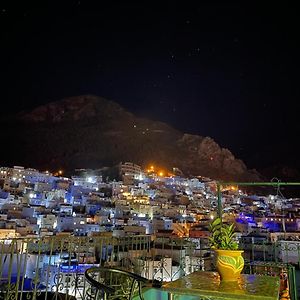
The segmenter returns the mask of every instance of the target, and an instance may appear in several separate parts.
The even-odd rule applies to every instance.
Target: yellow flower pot
[[[224,250],[216,249],[215,251],[217,255],[216,260],[216,265],[218,272],[220,275],[222,281],[237,281],[240,276],[240,274],[244,267],[244,260],[242,256],[243,250]]]

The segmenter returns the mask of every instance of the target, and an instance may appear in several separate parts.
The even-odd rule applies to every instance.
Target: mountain
[[[278,178],[280,181],[285,182],[299,182],[300,180],[300,170],[295,167],[287,165],[281,164],[277,164],[262,169],[260,170],[260,174],[261,174],[267,178],[273,179],[274,180]]]
[[[248,170],[244,163],[238,159],[227,149],[222,148],[211,138],[181,132],[164,123],[140,118],[127,111],[115,102],[91,95],[86,95],[64,99],[38,107],[28,112],[22,112],[13,117],[9,117],[1,121],[2,129],[2,150],[0,165],[19,165],[30,166],[40,169],[48,169],[53,170],[59,168],[70,170],[77,168],[98,168],[102,166],[114,165],[122,161],[130,161],[144,166],[153,163],[169,169],[175,166],[187,174],[207,176],[215,179],[232,180],[259,180],[259,174],[254,170]]]

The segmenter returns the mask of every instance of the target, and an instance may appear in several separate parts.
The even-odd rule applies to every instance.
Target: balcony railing
[[[198,270],[213,270],[213,259],[206,239],[176,238],[175,237],[154,239],[147,235],[140,235],[117,238],[102,236],[88,237],[58,236],[38,238],[24,238],[4,239],[0,240],[0,299],[17,299],[26,293],[26,299],[37,299],[42,292],[44,298],[49,298],[54,293],[62,293],[73,296],[79,299],[85,299],[90,293],[91,286],[86,282],[84,275],[85,270],[93,266],[110,266],[124,269],[152,280],[172,281]],[[290,263],[299,268],[300,264],[300,244],[279,241],[275,244],[260,243],[241,245],[245,250],[245,258],[248,265],[252,264],[252,268],[244,268],[248,272],[257,272],[253,267],[257,261],[271,263],[278,266],[283,266],[281,270],[287,274],[290,287],[294,294],[293,300],[296,296],[295,268]]]

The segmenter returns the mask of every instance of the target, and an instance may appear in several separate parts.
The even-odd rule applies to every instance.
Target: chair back
[[[150,281],[136,274],[126,271],[120,269],[104,267],[93,267],[86,270],[85,275],[87,281],[91,286],[90,292],[88,293],[91,299],[123,299],[130,300],[137,295],[141,299],[143,299],[142,292],[143,287],[149,285]]]

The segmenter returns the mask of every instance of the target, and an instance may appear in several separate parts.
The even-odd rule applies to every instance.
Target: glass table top
[[[188,295],[201,296],[201,299],[246,299],[277,300],[279,295],[279,289],[280,281],[279,277],[275,277],[262,275],[254,275],[242,274],[238,282],[221,282],[220,279],[219,274],[215,272],[210,272],[199,271],[190,274],[175,281],[164,284],[161,289],[173,295]]]

